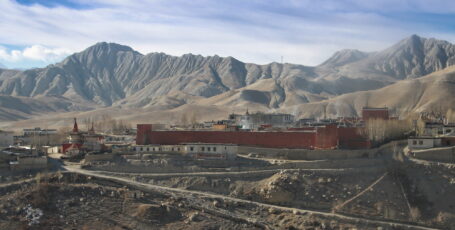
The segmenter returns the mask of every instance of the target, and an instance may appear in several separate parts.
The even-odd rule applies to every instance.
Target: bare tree
[[[193,111],[191,115],[191,123],[193,126],[197,124],[198,123],[197,118],[197,116],[195,112]]]
[[[412,123],[409,119],[403,120],[392,120],[374,119],[366,121],[365,130],[368,137],[373,143],[378,144],[385,143],[383,142],[398,139],[404,137],[406,133],[412,132]]]
[[[182,113],[181,121],[181,125],[186,126],[184,127],[188,126],[189,118],[188,120],[188,116],[185,112],[183,115]]]

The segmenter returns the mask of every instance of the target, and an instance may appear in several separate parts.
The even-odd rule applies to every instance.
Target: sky
[[[100,41],[113,42],[129,46],[142,53],[161,52],[178,56],[188,53],[207,55],[231,56],[245,62],[264,64],[276,61],[280,62],[282,56],[284,62],[307,65],[318,65],[328,58],[335,52],[342,49],[357,49],[370,52],[387,48],[400,40],[415,34],[425,37],[432,37],[455,43],[455,1],[449,0],[301,0],[128,0],[0,0],[0,64],[9,68],[25,69],[35,67],[41,67],[58,62],[74,52],[79,52]]]

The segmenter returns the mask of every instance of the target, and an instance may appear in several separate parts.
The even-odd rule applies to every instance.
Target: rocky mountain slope
[[[0,95],[0,120],[5,120],[10,121],[26,119],[34,115],[37,115],[51,113],[59,113],[73,111],[85,111],[94,109],[95,107],[91,107],[86,104],[79,104],[75,103],[70,100],[63,97],[53,96],[38,96],[34,98],[25,97],[19,96],[14,96]]]
[[[105,108],[130,108],[152,110],[170,110],[197,104],[201,106],[211,105],[218,106],[252,106],[262,110],[284,110],[295,109],[305,104],[316,104],[321,101],[334,100],[341,95],[361,91],[379,89],[404,79],[414,79],[455,64],[455,46],[449,42],[423,38],[414,35],[382,51],[371,53],[367,53],[356,50],[344,50],[337,52],[330,58],[319,66],[311,67],[301,65],[272,63],[265,65],[244,63],[234,58],[214,56],[205,57],[198,55],[188,54],[178,57],[160,53],[140,54],[129,47],[112,43],[99,43],[79,53],[75,53],[61,62],[46,67],[22,71],[0,69],[0,95],[9,96],[8,101],[16,97],[29,98],[30,103],[50,98],[61,98],[62,104],[51,103],[56,107],[47,111],[78,111]],[[24,107],[26,114],[46,113],[34,107]],[[3,113],[1,119],[9,119],[10,115]]]
[[[377,107],[390,107],[395,115],[402,116],[415,112],[432,111],[440,111],[445,112],[448,108],[455,109],[455,99],[453,96],[455,92],[455,66],[451,66],[441,70],[420,78],[403,80],[380,89],[366,91],[362,91],[346,94],[323,101],[290,106],[283,110],[291,113],[297,111],[297,116],[308,117],[321,117],[324,113],[328,116],[332,117],[343,116],[351,116],[360,115],[361,108],[366,105]]]
[[[380,89],[350,93],[319,101],[292,105],[294,98],[287,97],[283,100],[288,101],[290,105],[277,108],[270,106],[280,99],[277,95],[280,91],[273,79],[264,79],[243,88],[232,90],[210,98],[196,97],[191,98],[184,94],[167,95],[154,100],[150,105],[139,108],[126,108],[122,106],[113,106],[84,111],[61,111],[34,117],[30,119],[13,122],[0,122],[0,127],[7,129],[15,129],[33,126],[38,123],[50,127],[68,126],[72,121],[73,117],[100,119],[107,114],[112,117],[129,121],[133,124],[138,123],[181,123],[184,116],[188,120],[204,121],[221,119],[225,119],[229,113],[244,113],[247,108],[251,111],[280,112],[291,113],[299,118],[306,117],[324,117],[351,116],[360,115],[361,108],[366,105],[376,107],[387,106],[392,110],[392,114],[404,117],[410,113],[433,110],[438,111],[445,111],[449,108],[455,109],[455,97],[453,97],[455,90],[455,65],[421,78],[402,80]],[[173,103],[176,106],[168,106]]]

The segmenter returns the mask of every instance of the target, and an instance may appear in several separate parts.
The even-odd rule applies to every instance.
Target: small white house
[[[42,148],[44,152],[46,152],[48,154],[52,154],[61,153],[62,151],[62,147],[60,146],[43,146]]]
[[[408,140],[408,147],[411,149],[427,149],[441,146],[441,138],[433,137],[410,137]]]
[[[227,160],[236,159],[238,151],[238,146],[233,144],[219,144],[197,143],[186,143],[181,145],[137,145],[133,147],[136,153],[178,153],[197,159],[229,159]]]
[[[219,144],[197,143],[185,143],[184,146],[183,153],[196,159],[226,159],[231,160],[237,157],[238,150],[238,146],[233,144]]]
[[[140,153],[183,153],[183,146],[181,145],[137,145],[133,147],[135,152]]]
[[[130,143],[134,142],[135,136],[127,135],[104,135],[104,142],[107,144],[121,144]]]
[[[14,144],[14,133],[9,131],[4,131],[0,130],[0,147],[9,147],[9,146]]]

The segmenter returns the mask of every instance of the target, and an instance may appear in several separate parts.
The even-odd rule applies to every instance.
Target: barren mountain
[[[451,66],[423,77],[415,79],[409,79],[400,81],[380,89],[367,91],[363,91],[346,94],[323,101],[292,106],[285,108],[284,111],[293,112],[297,111],[296,115],[304,117],[322,117],[325,111],[326,115],[331,117],[360,115],[361,108],[366,105],[376,107],[382,107],[386,106],[392,109],[394,115],[405,115],[411,112],[434,111],[445,111],[449,108],[455,108],[455,99],[453,96],[455,92],[455,66]]]
[[[99,43],[79,53],[75,53],[59,63],[45,67],[21,71],[0,69],[0,95],[10,96],[8,100],[21,96],[20,101],[25,103],[24,98],[29,98],[28,103],[43,103],[48,97],[55,109],[40,109],[36,106],[22,107],[19,119],[26,118],[36,114],[60,111],[81,111],[104,108],[119,109],[141,109],[149,111],[170,110],[182,110],[193,105],[204,106],[227,106],[221,110],[235,110],[228,107],[250,107],[264,110],[297,110],[293,112],[307,114],[296,109],[300,106],[318,104],[319,101],[334,100],[340,95],[354,92],[379,89],[404,79],[414,79],[455,64],[455,46],[445,41],[422,38],[414,35],[381,52],[367,53],[356,50],[344,50],[337,52],[330,58],[319,66],[309,67],[301,65],[272,63],[265,65],[244,63],[234,58],[214,56],[204,57],[199,55],[187,54],[179,57],[158,53],[143,55],[126,46],[110,43]],[[9,120],[15,112],[14,106],[0,110],[1,120]],[[62,103],[54,103],[56,98],[60,98]]]
[[[229,113],[244,113],[247,108],[252,111],[284,112],[294,114],[299,118],[306,117],[324,117],[351,116],[360,115],[361,108],[366,105],[378,107],[386,106],[392,109],[392,114],[400,116],[406,115],[410,112],[417,112],[433,110],[439,110],[444,111],[449,108],[455,109],[455,99],[453,95],[455,91],[455,65],[421,78],[402,80],[380,89],[350,93],[328,99],[315,102],[297,104],[275,108],[271,106],[279,97],[280,90],[273,79],[264,79],[246,87],[229,91],[219,95],[208,98],[188,98],[183,94],[178,94],[160,97],[142,108],[129,109],[119,106],[114,106],[81,112],[70,111],[66,112],[62,111],[40,116],[35,116],[30,119],[13,122],[2,122],[0,126],[10,129],[17,129],[23,127],[30,127],[38,123],[48,127],[66,126],[72,122],[72,118],[76,116],[80,118],[100,118],[104,113],[119,119],[127,120],[133,123],[145,123],[149,122],[162,123],[180,123],[184,116],[201,121],[225,119]],[[284,99],[289,101],[290,105],[293,99],[288,96]],[[173,102],[175,106],[168,107]]]
[[[96,107],[91,107],[86,104],[83,105],[75,103],[63,97],[51,96],[38,96],[33,98],[18,96],[12,96],[0,95],[0,120],[11,120],[9,121],[26,119],[34,115],[44,114],[49,113],[59,113],[71,111],[78,111],[91,110]]]

